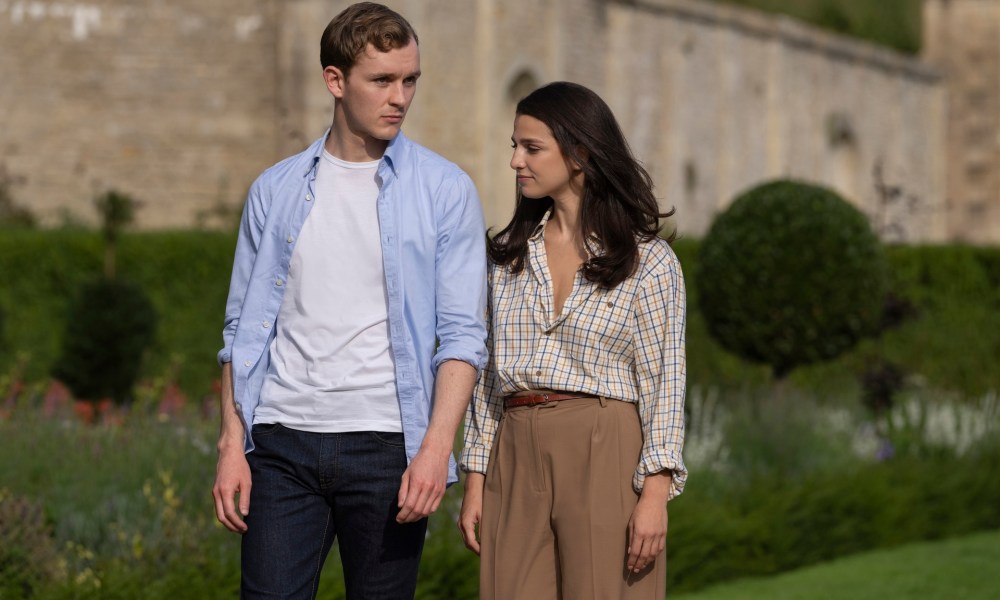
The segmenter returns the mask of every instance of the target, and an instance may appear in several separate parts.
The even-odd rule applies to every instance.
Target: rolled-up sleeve
[[[638,404],[643,434],[642,452],[633,480],[633,486],[640,492],[647,475],[667,470],[672,471],[672,486],[668,498],[673,498],[683,491],[688,476],[682,457],[684,434],[684,404],[686,379],[685,344],[686,300],[682,271],[675,255],[668,251],[662,262],[654,267],[643,282],[635,303],[635,333],[636,368],[640,396]]]
[[[438,241],[435,259],[436,313],[436,334],[439,344],[432,362],[434,371],[446,360],[461,360],[481,371],[486,363],[486,326],[484,318],[486,289],[485,227],[479,199],[474,185],[467,175],[460,173],[443,181],[438,200]]]
[[[490,316],[486,315],[489,333],[487,341],[488,358],[474,389],[472,400],[467,410],[464,426],[463,449],[459,458],[459,468],[465,472],[486,473],[492,446],[502,413],[502,404],[500,398],[500,388],[497,378],[497,370],[494,361],[492,328]]]
[[[258,179],[251,188],[241,217],[228,296],[226,304],[223,331],[223,346],[216,355],[219,366],[232,361],[233,347],[241,313],[249,285],[254,263],[259,247],[266,215],[262,180]]]

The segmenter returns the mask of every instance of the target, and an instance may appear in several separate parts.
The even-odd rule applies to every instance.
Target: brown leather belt
[[[507,396],[504,401],[504,405],[506,409],[518,407],[534,405],[557,401],[588,398],[598,398],[598,396],[585,393],[570,393],[548,392],[546,393],[533,393],[518,395]]]

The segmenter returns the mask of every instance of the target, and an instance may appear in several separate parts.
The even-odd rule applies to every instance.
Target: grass
[[[749,579],[715,586],[701,592],[670,596],[678,600],[917,600],[961,598],[967,600],[992,599],[997,597],[994,575],[1000,560],[1000,530],[937,542],[912,544],[894,549],[864,553],[765,579]]]

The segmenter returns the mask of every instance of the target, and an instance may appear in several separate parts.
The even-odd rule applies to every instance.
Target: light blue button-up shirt
[[[485,362],[485,227],[477,192],[470,178],[456,165],[408,139],[400,132],[391,140],[378,166],[378,216],[382,250],[388,300],[388,323],[407,458],[413,460],[426,432],[433,406],[434,376],[442,361],[461,360],[481,370]],[[232,362],[235,400],[244,423],[246,452],[253,450],[250,427],[270,361],[269,348],[275,334],[274,324],[282,302],[291,258],[300,231],[314,203],[314,182],[326,135],[302,152],[267,169],[250,188],[240,225],[223,331],[224,346],[217,355],[220,363]],[[451,459],[448,482],[457,481],[457,468]]]

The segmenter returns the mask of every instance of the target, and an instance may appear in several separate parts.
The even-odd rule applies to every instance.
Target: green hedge
[[[914,301],[918,316],[889,332],[881,342],[869,340],[836,361],[801,368],[790,376],[793,385],[824,394],[857,393],[856,375],[877,351],[922,377],[927,385],[973,395],[1000,388],[1000,298],[1000,249],[953,246],[890,247],[888,253],[895,291]],[[221,330],[235,241],[233,234],[209,232],[126,233],[119,249],[119,274],[141,285],[152,299],[159,316],[156,339],[144,365],[143,377],[174,377],[188,394],[198,397],[208,392],[219,373],[214,356],[221,344]],[[18,355],[28,356],[23,377],[29,382],[45,381],[57,354],[69,299],[82,283],[101,273],[101,241],[97,233],[74,231],[5,231],[0,236],[0,309],[4,314],[4,342],[0,347],[0,376],[10,371]],[[710,339],[698,309],[695,278],[699,241],[684,238],[673,243],[684,269],[689,297],[688,364],[690,386],[729,387],[755,386],[769,381],[769,371],[726,352]]]
[[[187,393],[200,395],[209,391],[219,372],[214,356],[221,346],[221,329],[235,243],[234,235],[209,232],[165,232],[122,235],[118,258],[118,276],[136,283],[148,293],[159,316],[154,344],[148,349],[143,374],[147,378],[166,376],[174,378]],[[0,287],[0,304],[7,316],[5,338],[8,344],[0,349],[0,374],[7,372],[20,355],[27,359],[22,377],[29,382],[43,381],[48,377],[60,348],[61,336],[70,301],[82,284],[99,277],[102,266],[102,242],[98,233],[79,231],[35,231],[5,230],[0,238],[0,276],[6,283]]]
[[[994,437],[960,459],[946,452],[936,456],[914,457],[832,471],[793,481],[758,480],[745,490],[730,490],[721,497],[713,497],[708,489],[695,486],[670,504],[669,563],[669,589],[675,592],[698,589],[724,580],[773,574],[867,550],[893,546],[915,541],[940,539],[1000,527],[1000,442]]]

